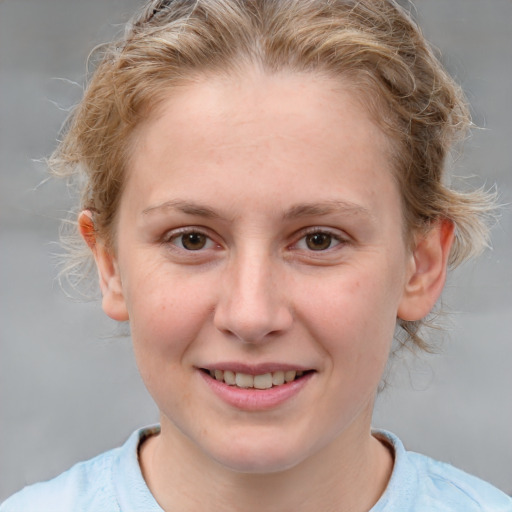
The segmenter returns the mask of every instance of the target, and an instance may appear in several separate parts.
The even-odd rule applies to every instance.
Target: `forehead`
[[[352,118],[353,138],[363,139],[367,134],[384,150],[389,149],[389,141],[377,124],[370,121],[369,110],[374,108],[375,100],[373,92],[357,86],[352,80],[334,79],[316,72],[306,73],[287,72],[269,73],[249,67],[244,71],[222,74],[197,75],[159,96],[160,100],[137,131],[139,135],[153,124],[164,123],[163,118],[169,116],[171,110],[174,126],[200,130],[199,121],[213,123],[227,131],[208,134],[219,138],[233,127],[252,127],[265,125],[265,132],[270,132],[273,126],[280,130],[288,120],[296,125],[298,134],[302,133],[305,137],[321,130],[331,130],[335,124],[339,126],[353,114],[365,121],[359,124]]]
[[[358,203],[367,208],[372,200],[379,204],[378,193],[389,189],[394,195],[393,199],[399,202],[392,174],[389,141],[361,104],[361,98],[338,81],[309,74],[285,73],[271,75],[253,71],[235,77],[219,76],[202,77],[170,92],[151,116],[137,131],[127,178],[141,199],[143,190],[148,204],[168,201],[184,179],[194,183],[194,189],[207,195],[213,189],[217,197],[220,191],[232,201],[236,201],[236,183],[250,187],[255,198],[259,193],[268,198],[270,186],[273,200],[285,201],[294,197],[304,203],[309,195],[316,191],[324,196],[324,201],[344,201]]]

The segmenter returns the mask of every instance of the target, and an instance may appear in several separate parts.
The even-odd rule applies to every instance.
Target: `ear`
[[[442,292],[446,279],[448,259],[454,238],[454,224],[449,220],[440,220],[425,234],[418,236],[411,258],[411,270],[408,277],[398,311],[398,318],[407,321],[416,321],[422,319],[431,311]]]
[[[105,313],[114,320],[125,321],[129,319],[122,288],[122,284],[118,266],[114,256],[108,248],[97,239],[92,214],[89,210],[85,210],[80,213],[78,220],[79,231],[84,240],[93,253],[99,275],[99,282],[102,295],[102,306]]]

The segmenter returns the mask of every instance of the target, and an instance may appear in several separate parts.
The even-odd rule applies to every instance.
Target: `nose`
[[[228,264],[222,277],[221,293],[214,314],[214,323],[217,329],[232,336],[245,343],[264,343],[287,331],[292,325],[293,317],[289,299],[286,295],[284,284],[285,280],[284,271],[279,262],[272,262],[270,257],[260,254],[249,254],[245,253],[235,258]]]

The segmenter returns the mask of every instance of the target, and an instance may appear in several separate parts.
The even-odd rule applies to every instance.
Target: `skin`
[[[388,141],[351,92],[328,80],[308,75],[282,74],[269,76],[250,69],[243,76],[229,79],[210,76],[174,91],[147,122],[139,128],[118,215],[115,253],[91,237],[92,221],[86,214],[80,217],[81,230],[98,263],[105,312],[116,320],[129,320],[140,374],[161,411],[161,434],[148,440],[141,449],[141,467],[150,489],[163,509],[174,510],[328,510],[365,511],[374,506],[389,480],[393,463],[390,451],[370,434],[370,422],[376,391],[388,357],[397,317],[412,321],[428,314],[442,290],[454,227],[448,222],[437,223],[427,235],[417,236],[413,251],[404,242],[400,194],[392,174]],[[290,400],[268,410],[242,410],[220,399],[208,386],[200,369],[229,362],[251,365],[273,362],[313,370],[307,382]],[[185,249],[183,233],[200,233],[205,245],[196,251]],[[318,251],[313,240],[327,242]]]

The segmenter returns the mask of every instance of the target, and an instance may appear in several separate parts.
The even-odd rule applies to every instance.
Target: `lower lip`
[[[226,403],[236,408],[247,411],[261,411],[274,408],[290,400],[299,394],[309,382],[315,373],[313,372],[308,373],[298,379],[288,383],[263,390],[252,388],[239,388],[235,386],[230,386],[222,381],[218,381],[203,371],[198,370],[201,376],[212,391]]]

